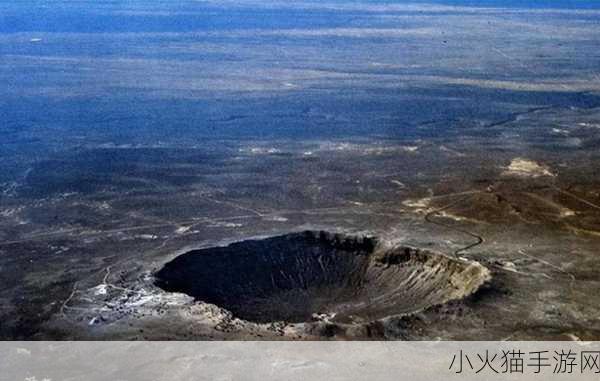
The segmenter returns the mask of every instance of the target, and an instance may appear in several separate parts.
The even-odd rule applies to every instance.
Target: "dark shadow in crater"
[[[157,285],[167,291],[185,293],[199,300],[217,305],[230,311],[238,318],[260,323],[276,321],[305,322],[314,319],[317,314],[326,314],[327,318],[339,322],[366,322],[392,315],[406,314],[470,294],[488,278],[488,270],[477,264],[469,264],[446,257],[409,248],[379,249],[376,238],[354,237],[311,231],[263,239],[243,241],[226,246],[191,251],[176,258],[155,274]]]

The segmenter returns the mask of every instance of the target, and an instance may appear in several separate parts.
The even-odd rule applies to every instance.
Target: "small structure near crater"
[[[377,238],[348,236],[323,232],[308,231],[263,239],[242,241],[225,246],[194,250],[179,256],[167,264],[155,274],[156,284],[165,291],[185,293],[200,301],[213,304],[230,311],[238,318],[257,323],[281,321],[293,323],[307,322],[325,316],[328,321],[344,324],[365,323],[392,316],[405,315],[467,296],[476,291],[489,277],[489,271],[479,263],[462,261],[439,254],[406,247],[386,248],[378,244]]]

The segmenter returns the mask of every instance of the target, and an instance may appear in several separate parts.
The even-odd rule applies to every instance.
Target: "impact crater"
[[[326,317],[329,321],[341,323],[365,323],[393,316],[412,314],[432,306],[463,298],[475,292],[489,277],[489,271],[477,262],[466,262],[428,251],[407,247],[385,247],[372,237],[350,236],[319,231],[307,231],[262,239],[241,241],[222,247],[214,247],[190,251],[175,258],[155,274],[156,284],[165,291],[184,293],[204,302],[214,304],[232,312],[235,317],[257,323],[283,321],[291,323],[307,322]]]

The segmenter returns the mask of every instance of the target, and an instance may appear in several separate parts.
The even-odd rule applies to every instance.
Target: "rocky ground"
[[[453,5],[366,1],[243,1],[111,2],[55,0],[52,5],[16,1],[2,5],[0,93],[0,337],[6,339],[413,339],[476,340],[533,339],[600,340],[600,171],[600,83],[597,71],[600,47],[599,10],[537,7]],[[223,306],[157,287],[156,276],[167,263],[188,252],[303,232],[322,231],[354,237],[375,237],[384,247],[408,247],[437,254],[440,261],[481,266],[489,271],[489,281],[467,288],[464,278],[440,277],[466,292],[455,298],[445,296],[420,308],[405,308],[340,329],[329,311],[318,311],[310,324],[274,316],[271,322],[250,323]],[[449,290],[444,282],[432,294]]]
[[[167,166],[189,174],[175,193],[164,179],[136,179],[147,184],[146,191],[115,192],[108,188],[90,193],[61,193],[25,202],[15,197],[2,208],[5,238],[1,245],[4,283],[12,286],[3,290],[3,333],[6,337],[124,339],[206,339],[338,337],[432,339],[596,339],[599,334],[597,288],[600,193],[595,179],[597,154],[593,150],[521,152],[510,141],[473,139],[469,141],[353,142],[310,143],[274,142],[214,153],[214,160],[227,163],[231,173],[206,173],[211,161],[193,164],[194,149]],[[193,249],[220,246],[250,238],[275,236],[303,230],[322,230],[353,235],[374,235],[389,246],[402,245],[429,250],[462,260],[479,262],[491,272],[491,280],[465,300],[454,301],[348,332],[332,330],[325,322],[310,329],[282,322],[258,325],[241,320],[219,306],[202,303],[184,294],[166,292],[155,286],[154,274],[175,257]],[[143,154],[145,159],[169,155],[169,150],[158,148],[100,148],[85,152],[94,157]],[[595,130],[580,123],[595,124],[592,118],[586,122],[571,122],[570,134],[579,136],[582,146],[595,137]],[[37,176],[55,176],[50,166],[32,169],[23,187],[31,187]],[[79,156],[62,160],[76,168],[89,164]],[[112,179],[115,188],[130,180],[126,174]],[[537,125],[551,116],[537,112]],[[567,137],[561,134],[554,137],[558,143]]]

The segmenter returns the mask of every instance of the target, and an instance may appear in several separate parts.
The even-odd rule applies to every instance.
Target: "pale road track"
[[[483,237],[471,232],[464,229],[458,228],[454,226],[436,221],[433,220],[432,217],[441,212],[459,204],[467,200],[468,197],[461,197],[461,198],[442,207],[434,210],[427,213],[424,218],[426,222],[440,226],[444,227],[444,228],[456,231],[460,233],[465,234],[476,239],[476,241],[454,251],[453,255],[458,258],[460,253],[464,252],[482,244],[484,241]],[[460,193],[440,196],[436,198],[445,197],[449,197],[459,195],[465,195],[480,193],[484,191],[472,191]]]
[[[583,203],[596,209],[600,210],[600,205],[595,204],[576,195],[570,192],[564,190],[554,185],[550,185],[550,187],[558,191],[558,192],[573,198]]]
[[[196,225],[208,222],[220,222],[244,219],[261,218],[277,216],[284,214],[309,214],[323,212],[330,212],[334,211],[342,214],[344,211],[337,208],[321,208],[302,210],[287,210],[275,211],[268,213],[261,213],[255,210],[226,201],[211,199],[206,199],[214,202],[231,206],[252,213],[248,215],[242,215],[219,218],[213,218],[205,217],[194,219],[188,219],[180,221],[172,221],[161,223],[142,225],[98,231],[86,231],[83,229],[70,229],[54,232],[47,232],[23,239],[10,241],[0,242],[0,247],[48,239],[63,237],[73,237],[68,234],[80,232],[76,237],[93,237],[133,231],[174,226]],[[426,222],[440,226],[473,237],[476,241],[453,252],[454,256],[458,257],[460,253],[464,252],[484,243],[483,237],[464,229],[458,228],[454,226],[433,220],[433,217],[439,213],[467,200],[467,197],[463,197],[442,207],[434,210],[427,213],[424,218]],[[595,204],[561,188],[549,183],[550,187],[591,207],[600,210],[600,205]],[[429,197],[430,200],[444,198],[459,196],[467,196],[473,194],[482,193],[483,191],[475,190]]]
[[[447,224],[436,221],[432,219],[435,215],[467,200],[467,197],[463,197],[442,207],[429,212],[424,217],[425,221],[452,230],[468,235],[476,239],[476,242],[470,244],[462,248],[460,248],[454,252],[454,256],[458,257],[460,253],[464,252],[484,243],[484,238],[472,232]],[[600,205],[593,203],[578,196],[572,193],[562,189],[550,183],[549,187],[557,191],[591,207],[600,210]],[[431,197],[430,199],[455,196],[469,194],[481,193],[484,191],[473,191],[471,192],[466,192],[453,194],[443,195],[435,197]]]
[[[261,213],[245,207],[238,206],[238,209],[247,211],[253,214],[240,215],[228,217],[216,218],[204,217],[193,219],[187,219],[179,221],[172,221],[161,223],[139,225],[121,228],[89,231],[82,228],[69,229],[59,231],[42,233],[18,240],[0,242],[0,247],[49,239],[64,237],[69,238],[92,237],[114,234],[121,232],[127,232],[157,228],[184,226],[194,226],[204,223],[230,221],[245,219],[265,218],[281,216],[281,215],[302,214],[309,215],[321,213],[335,214],[352,213],[350,209],[332,207],[298,210],[284,210],[272,211],[268,213]],[[389,213],[365,212],[365,214],[392,216],[394,215]],[[222,201],[221,204],[231,204],[227,201]],[[77,235],[68,235],[74,233]]]
[[[571,273],[556,265],[547,261],[527,253],[523,250],[521,249],[517,252],[527,258],[532,259],[541,263],[557,271],[566,275],[570,278],[571,278],[571,285],[572,287],[572,283],[576,281],[576,277]]]
[[[243,207],[244,210],[253,212],[253,215],[243,215],[217,219],[211,218],[206,218],[165,223],[130,227],[128,228],[108,230],[89,234],[83,234],[80,236],[93,236],[109,234],[126,231],[130,231],[141,230],[156,227],[179,226],[189,224],[195,225],[206,222],[256,218],[274,216],[293,213],[303,213],[308,214],[313,213],[335,211],[339,212],[340,210],[336,208],[327,208],[308,210],[292,211],[288,210],[262,214],[257,213],[254,211]],[[432,219],[437,214],[461,203],[467,201],[469,195],[484,192],[476,190],[442,195],[430,197],[429,199],[439,199],[460,196],[464,196],[440,208],[438,208],[427,213],[424,218],[426,222],[440,226],[467,235],[476,239],[476,241],[454,251],[453,255],[458,258],[461,253],[472,249],[477,246],[481,245],[484,241],[483,237],[469,231],[436,221]],[[544,264],[570,277],[571,278],[570,289],[576,280],[574,275],[553,264],[519,250],[519,254]],[[36,239],[50,238],[66,234],[77,231],[77,228],[65,231],[57,232],[55,235],[48,233],[41,235],[36,238],[19,241],[0,243],[0,246],[12,244],[29,242]],[[570,192],[561,189],[551,184],[550,187],[583,203],[596,209],[600,210],[600,206],[584,199]],[[65,315],[64,310],[73,308],[67,305],[78,292],[78,282],[74,282],[72,291],[62,304],[60,310],[61,314]],[[111,265],[104,269],[105,273],[101,285],[125,291],[131,291],[107,282],[110,275]],[[225,205],[229,202],[223,202]]]

